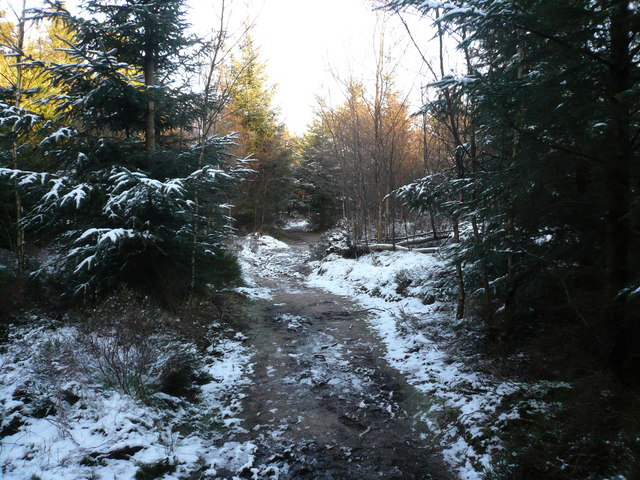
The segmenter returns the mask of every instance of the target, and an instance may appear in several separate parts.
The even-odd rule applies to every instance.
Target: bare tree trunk
[[[383,224],[382,165],[383,147],[383,103],[385,95],[384,62],[385,34],[386,23],[384,21],[378,36],[378,49],[376,61],[375,86],[373,110],[369,112],[372,114],[374,139],[373,150],[374,172],[375,204],[376,218],[376,241],[382,241]]]
[[[437,227],[436,227],[434,215],[432,210],[430,210],[429,213],[430,220],[432,231],[433,239],[436,240],[438,239],[437,232]]]
[[[269,183],[268,177],[265,181],[263,190],[262,194],[263,198],[262,206],[261,204],[262,211],[260,227],[259,231],[263,231],[265,223],[265,218],[267,206],[267,195]]]
[[[24,229],[22,225],[23,213],[23,205],[17,182],[13,180],[15,207],[16,231],[16,250],[18,279],[21,284],[24,280],[25,276],[25,236]],[[16,73],[16,77],[14,101],[16,108],[20,108],[22,104],[23,72],[22,60],[24,56],[25,20],[26,0],[23,0],[22,9],[17,27],[16,52],[15,63]],[[13,169],[18,171],[19,165],[18,151],[19,149],[19,133],[16,126],[14,132],[11,151]]]
[[[631,118],[629,105],[621,98],[621,94],[632,87],[632,59],[630,53],[630,2],[626,0],[611,0],[610,5],[612,13],[610,27],[611,48],[610,69],[610,84],[609,99],[615,110],[610,146],[611,156],[604,161],[604,178],[607,209],[605,220],[605,229],[604,320],[607,326],[615,331],[610,356],[611,367],[620,378],[624,378],[627,371],[631,371],[630,361],[638,352],[637,339],[639,327],[631,325],[626,298],[620,293],[626,286],[629,279],[628,261],[631,235],[628,214],[630,207],[630,194],[633,151],[630,129]]]
[[[380,60],[377,68],[374,107],[373,115],[374,133],[374,152],[373,156],[374,164],[374,178],[375,198],[376,220],[376,237],[377,241],[382,241],[383,221],[382,181],[382,153],[383,149],[382,140],[382,93],[380,65]]]
[[[212,111],[211,106],[211,100],[216,87],[220,87],[219,81],[214,86],[214,73],[219,69],[223,50],[226,39],[226,31],[225,27],[226,15],[226,1],[222,0],[220,5],[220,21],[217,34],[211,50],[204,83],[204,100],[201,108],[199,137],[198,141],[200,148],[198,160],[198,169],[203,168],[206,155],[206,149],[207,141],[218,120],[218,117],[221,111],[221,106]],[[199,232],[199,227],[198,218],[200,211],[199,193],[196,189],[195,196],[195,219],[193,223],[191,263],[191,270],[190,293],[192,296],[195,290],[196,272],[196,259],[197,239]]]
[[[396,241],[396,209],[395,196],[391,194],[395,189],[395,173],[392,166],[393,160],[393,152],[389,157],[388,187],[388,191],[387,204],[389,209],[389,213],[388,218],[391,225],[391,241],[395,247]]]
[[[505,302],[506,328],[513,324],[515,312],[513,303],[516,297],[516,291],[517,287],[514,275],[514,255],[513,250],[515,247],[510,240],[514,230],[515,206],[513,202],[514,195],[510,187],[507,200],[505,229],[508,242],[507,263],[506,267],[507,287],[507,293]],[[526,59],[526,42],[524,30],[519,29],[517,33],[518,39],[518,79],[524,78],[527,72]],[[514,132],[512,154],[510,167],[514,168],[518,160],[521,139],[519,129],[522,122],[522,118],[516,118],[516,124],[518,127]],[[516,117],[521,117],[523,112],[518,112]]]
[[[464,317],[466,295],[464,283],[464,278],[462,268],[462,264],[459,260],[455,262],[456,278],[458,293],[456,313],[456,318],[460,319]],[[459,220],[457,214],[453,219],[453,243],[459,243],[460,241]]]
[[[455,114],[453,102],[449,90],[445,89],[443,93],[446,101],[450,125],[449,126],[456,147],[455,152],[455,161],[457,178],[464,178],[464,154],[462,150],[463,142],[460,136],[458,121]],[[462,266],[461,260],[455,260],[456,279],[458,294],[458,301],[456,314],[456,318],[461,319],[464,315],[466,296]],[[442,25],[438,22],[439,56],[440,72],[443,78],[445,74],[444,63],[444,43],[443,39],[444,35]],[[459,214],[455,213],[452,218],[453,230],[453,243],[460,243],[459,220]],[[460,192],[458,200],[461,202],[464,200]]]
[[[352,126],[353,146],[353,152],[355,153],[356,167],[356,192],[357,197],[356,204],[356,229],[354,232],[354,246],[358,243],[360,235],[362,235],[366,243],[369,244],[369,216],[368,216],[365,179],[365,170],[363,154],[363,144],[361,136],[361,121],[356,102],[358,101],[355,96],[356,92],[354,91],[350,100],[353,122]]]
[[[422,147],[422,157],[425,174],[429,174],[429,154],[427,132],[428,134],[428,126],[427,122],[426,113],[421,114],[421,129],[422,137],[421,135]]]
[[[427,131],[428,133],[428,125],[427,120],[426,113],[421,114],[421,131],[422,153],[423,167],[426,175],[428,174],[430,169],[429,166],[429,153]],[[429,218],[432,230],[433,240],[437,239],[437,230],[434,217],[433,210],[429,210]],[[422,100],[424,104],[425,102],[424,97]]]
[[[470,149],[469,149],[471,165],[471,175],[476,182],[478,174],[480,169],[478,161],[478,148],[476,138],[475,112],[471,111],[469,114],[469,122],[468,129],[470,133]],[[494,314],[492,306],[493,302],[489,280],[489,273],[484,256],[481,260],[482,281],[485,313],[488,317],[489,324],[493,326],[493,320]],[[477,214],[472,215],[471,221],[475,242],[482,243],[483,239],[482,233],[479,228]],[[468,76],[473,74],[471,58],[468,47],[464,47],[464,51]],[[472,199],[475,205],[476,200],[476,196],[473,192]],[[524,70],[518,72],[524,74]],[[465,39],[467,34],[463,34]]]
[[[482,279],[482,284],[484,292],[485,313],[488,317],[490,323],[492,323],[493,315],[493,310],[492,308],[493,300],[490,288],[489,279],[489,274],[486,262],[483,256],[481,261]],[[478,169],[477,151],[474,126],[472,122],[471,129],[471,156],[472,174],[474,177],[477,175]],[[474,214],[471,220],[473,232],[476,242],[482,242],[483,238],[478,223],[477,215]]]

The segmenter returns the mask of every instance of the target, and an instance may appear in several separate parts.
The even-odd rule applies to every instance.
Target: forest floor
[[[70,480],[101,479],[224,480],[388,479],[479,480],[491,467],[494,456],[504,449],[499,435],[524,413],[529,415],[550,407],[537,399],[540,391],[565,387],[542,382],[533,384],[501,378],[492,365],[457,340],[474,335],[467,323],[454,321],[450,268],[437,256],[407,251],[385,251],[354,258],[314,255],[320,236],[292,230],[285,232],[285,242],[256,233],[236,240],[235,246],[246,286],[215,293],[226,300],[207,299],[171,314],[131,302],[127,297],[92,311],[54,320],[45,312],[23,312],[6,329],[0,351],[0,477],[9,480]]]
[[[367,311],[349,299],[308,284],[310,247],[320,237],[312,234],[291,231],[286,245],[264,237],[254,237],[246,246],[260,255],[242,254],[244,274],[249,277],[256,295],[248,318],[247,333],[254,348],[252,381],[247,389],[241,416],[246,431],[238,436],[239,441],[250,441],[258,446],[256,460],[262,475],[279,472],[286,479],[451,479],[434,440],[414,415],[422,394],[408,384],[404,377],[384,360],[384,346],[365,321]]]
[[[238,254],[248,287],[237,289],[254,301],[245,331],[253,348],[253,376],[246,389],[241,416],[245,431],[238,438],[255,446],[257,464],[285,479],[330,478],[446,479],[479,480],[494,467],[495,456],[505,451],[502,436],[525,415],[550,412],[555,407],[542,399],[543,393],[568,387],[563,382],[523,381],[504,375],[480,350],[475,342],[482,336],[469,327],[469,322],[455,319],[453,275],[448,264],[436,255],[407,251],[384,251],[353,258],[317,255],[319,236],[291,230],[284,242],[256,234],[239,239]]]

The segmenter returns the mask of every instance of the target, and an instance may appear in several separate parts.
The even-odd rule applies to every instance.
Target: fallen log
[[[421,253],[430,254],[436,253],[439,251],[439,247],[424,247],[422,248],[415,248],[410,250],[412,251]]]
[[[414,245],[427,242],[431,242],[445,240],[449,237],[439,237],[435,238],[432,236],[426,237],[422,237],[402,240],[397,242],[396,244],[402,246],[407,246]]]
[[[401,245],[385,244],[370,244],[366,245],[358,245],[358,249],[364,250],[375,251],[410,251],[422,253],[436,253],[439,249],[439,247],[409,248]]]
[[[404,244],[405,242],[409,243],[415,241],[415,242],[428,241],[443,240],[450,237],[453,231],[450,230],[442,230],[438,231],[435,238],[433,232],[426,232],[418,233],[410,235],[406,235],[396,236],[396,243],[400,243]]]

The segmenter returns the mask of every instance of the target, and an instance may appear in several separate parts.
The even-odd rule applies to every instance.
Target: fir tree
[[[212,137],[204,141],[194,140],[193,145],[175,141],[171,132],[179,119],[187,132],[193,124],[192,110],[178,119],[171,104],[194,102],[195,94],[186,95],[169,87],[170,78],[165,76],[167,84],[144,82],[150,43],[139,43],[142,38],[153,42],[154,69],[180,72],[176,53],[184,44],[184,24],[181,19],[182,2],[95,2],[87,2],[88,11],[101,17],[73,17],[59,5],[39,14],[65,20],[77,33],[65,50],[71,60],[48,67],[57,92],[47,100],[57,106],[57,118],[45,126],[48,133],[38,147],[56,169],[46,173],[4,172],[15,177],[34,194],[39,190],[40,196],[25,222],[26,227],[47,237],[54,234],[59,253],[54,270],[71,294],[85,298],[106,292],[125,284],[166,301],[177,300],[207,284],[226,281],[238,274],[235,263],[222,244],[230,222],[226,214],[230,188],[245,172],[243,161],[233,161],[233,167],[226,152],[234,142],[229,137]],[[150,150],[148,130],[149,103],[160,99],[167,118],[153,124],[160,135]],[[174,29],[164,37],[164,29]]]
[[[554,315],[540,302],[544,297],[563,312],[564,320],[582,325],[584,337],[601,337],[599,357],[619,370],[636,356],[629,344],[614,337],[637,338],[638,330],[634,312],[636,282],[630,273],[639,266],[640,256],[632,226],[637,224],[636,194],[630,183],[635,176],[637,149],[631,138],[635,135],[633,117],[639,94],[633,86],[639,75],[638,52],[631,47],[633,24],[638,12],[626,1],[612,1],[599,4],[476,0],[446,4],[431,1],[420,5],[426,13],[439,11],[438,24],[467,35],[460,48],[474,53],[469,75],[459,79],[448,77],[434,85],[441,90],[471,103],[464,113],[473,115],[478,148],[474,157],[469,147],[462,144],[466,172],[477,171],[462,182],[449,178],[449,200],[466,191],[460,212],[469,223],[476,216],[482,226],[481,235],[469,235],[455,254],[468,266],[468,279],[480,278],[478,258],[488,261],[497,326],[505,334],[533,320]],[[416,184],[414,202],[429,185],[439,186],[441,181]],[[415,2],[393,2],[394,7]],[[429,198],[444,198],[435,191]],[[443,100],[429,107],[439,108]]]
[[[342,193],[340,189],[340,174],[338,162],[331,154],[333,150],[330,137],[323,127],[322,121],[316,121],[300,140],[296,153],[296,161],[293,168],[294,184],[294,196],[289,206],[289,211],[308,217],[314,228],[324,230],[333,226],[341,216],[342,212],[340,200]]]
[[[483,0],[417,2],[399,0],[390,3],[391,9],[412,5],[436,19],[436,25],[464,40],[458,46],[469,62],[469,71],[462,78],[446,77],[434,85],[440,95],[429,110],[447,107],[447,95],[468,106],[461,111],[470,118],[469,142],[458,143],[466,175],[445,172],[424,179],[404,188],[401,195],[416,208],[436,207],[450,216],[459,215],[462,228],[460,242],[449,250],[452,260],[462,265],[468,290],[489,296],[483,315],[492,344],[503,350],[522,349],[539,360],[536,368],[592,388],[590,395],[568,394],[552,435],[543,435],[535,424],[512,436],[514,455],[488,475],[512,478],[567,478],[562,465],[576,465],[571,477],[588,478],[637,475],[637,458],[624,452],[637,436],[637,426],[627,424],[627,416],[637,408],[627,406],[627,398],[635,398],[640,362],[640,326],[637,271],[640,267],[638,191],[633,185],[638,176],[638,129],[640,60],[637,38],[638,9],[634,2],[619,0],[596,2],[567,2]],[[609,412],[606,423],[595,421],[590,413],[598,409]],[[622,384],[628,388],[617,396],[612,395]]]
[[[291,193],[290,177],[291,151],[286,144],[284,128],[277,123],[277,114],[272,105],[272,90],[268,85],[264,66],[260,61],[258,51],[250,34],[247,33],[241,46],[240,58],[234,59],[230,76],[233,80],[228,107],[232,128],[239,132],[240,154],[244,156],[252,156],[254,160],[252,167],[254,171],[248,178],[243,187],[243,194],[237,203],[236,216],[241,226],[261,230],[275,224],[280,214],[284,211]]]

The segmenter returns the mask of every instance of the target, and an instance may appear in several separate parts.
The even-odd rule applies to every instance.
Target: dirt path
[[[267,258],[253,259],[253,278],[259,286],[270,290],[271,300],[255,300],[247,328],[256,351],[253,384],[245,393],[243,433],[237,437],[237,441],[251,441],[257,445],[258,468],[254,471],[256,478],[305,479],[449,479],[446,469],[426,432],[421,432],[410,415],[420,401],[419,394],[382,360],[380,343],[367,328],[364,313],[348,300],[305,285],[304,278],[308,272],[309,246],[317,237],[299,232],[290,232],[289,249],[276,250]]]

